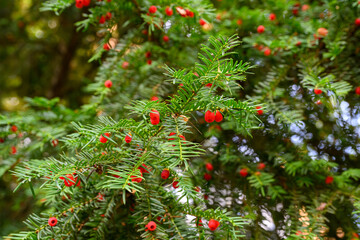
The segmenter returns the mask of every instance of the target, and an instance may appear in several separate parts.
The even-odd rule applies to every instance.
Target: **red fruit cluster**
[[[100,25],[101,24],[104,24],[106,21],[111,19],[112,17],[112,16],[111,12],[107,12],[106,15],[102,15],[99,20]]]
[[[48,224],[52,227],[56,225],[58,221],[56,217],[51,217],[50,219],[49,217]]]
[[[156,230],[157,226],[155,222],[153,221],[151,221],[145,226],[146,230],[144,231],[150,230],[148,231],[152,231]]]
[[[81,8],[91,5],[90,4],[91,0],[76,0],[75,4],[76,8],[82,9]]]
[[[99,141],[102,143],[105,143],[109,140],[107,138],[102,135],[99,137]],[[110,133],[105,133],[104,135],[108,137],[110,137]]]
[[[105,80],[104,86],[107,88],[111,88],[112,86],[112,81],[111,80],[107,80],[106,82]]]
[[[160,115],[158,111],[154,109],[150,112],[150,121],[152,125],[156,125],[160,123]]]
[[[208,224],[209,228],[211,231],[215,231],[219,226],[220,224],[217,220],[211,219],[210,220]]]
[[[256,106],[256,108],[258,115],[263,115],[263,111],[261,106]]]
[[[165,180],[169,178],[168,177],[170,176],[170,171],[168,169],[164,169],[161,173],[161,178]]]
[[[76,187],[77,186],[80,186],[80,181],[78,181],[78,177],[75,177],[74,179],[74,174],[66,174],[66,178],[62,177],[59,177],[59,179],[64,180],[64,182],[65,186],[70,187],[76,184],[77,183]]]
[[[211,112],[213,111],[208,110],[205,114],[205,121],[209,123],[213,122],[215,120],[217,122],[221,122],[223,119],[223,117],[221,113],[217,110],[216,113]]]

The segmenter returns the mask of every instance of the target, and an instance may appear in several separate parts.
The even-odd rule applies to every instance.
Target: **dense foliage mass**
[[[6,112],[0,116],[0,168],[4,183],[18,182],[18,186],[6,187],[23,192],[21,196],[33,195],[39,202],[34,204],[32,213],[25,222],[26,226],[6,237],[10,239],[327,239],[359,239],[360,175],[359,150],[359,72],[360,4],[356,1],[291,1],[279,0],[263,1],[183,1],[48,0],[40,8],[47,14],[52,11],[62,19],[72,22],[77,29],[77,34],[92,40],[75,39],[81,48],[92,53],[88,63],[77,64],[66,61],[61,65],[68,72],[53,77],[53,84],[40,95],[54,97],[58,87],[65,99],[26,98],[27,107],[21,112]],[[70,70],[91,78],[99,62],[95,79],[86,86],[83,96],[92,95],[78,110],[71,109],[80,103],[69,102],[79,98],[80,88],[65,97],[66,90],[74,87],[60,87],[62,78],[70,79]],[[85,54],[76,55],[70,36],[69,45],[63,58],[79,63]],[[70,33],[59,26],[59,39]]]

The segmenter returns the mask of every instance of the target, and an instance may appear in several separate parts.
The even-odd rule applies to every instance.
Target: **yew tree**
[[[75,25],[80,32],[94,31],[97,42],[88,45],[91,55],[88,62],[99,63],[96,76],[79,94],[92,93],[92,98],[76,109],[63,105],[59,99],[27,98],[27,110],[0,114],[0,146],[1,174],[12,174],[18,183],[14,190],[30,189],[34,198],[42,200],[25,222],[26,227],[4,238],[11,239],[288,239],[358,239],[360,205],[359,120],[360,4],[356,1],[294,1],[276,0],[264,1],[196,0],[192,1],[118,0],[47,0],[40,10],[61,14],[76,10],[82,17]]]

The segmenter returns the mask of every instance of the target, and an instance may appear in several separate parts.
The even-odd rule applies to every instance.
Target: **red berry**
[[[132,182],[137,182],[138,183],[142,182],[143,179],[141,178],[143,175],[141,171],[140,172],[141,177],[136,177],[138,176],[133,175],[130,177]]]
[[[125,136],[125,141],[126,143],[130,143],[132,140],[131,134]]]
[[[206,165],[205,166],[208,171],[212,171],[213,169],[213,165],[210,163],[206,163]]]
[[[154,221],[150,221],[145,227],[150,231],[152,231],[156,230],[156,226],[157,227],[155,222]]]
[[[241,25],[242,24],[242,20],[240,19],[238,19],[236,23],[238,24],[236,25]]]
[[[106,82],[105,80],[104,86],[107,88],[111,88],[112,86],[112,81],[111,80],[107,80]]]
[[[172,132],[168,135],[171,136],[176,135],[176,133],[174,132]],[[171,141],[176,139],[175,138],[170,138],[167,140]]]
[[[240,174],[242,177],[246,177],[248,174],[248,170],[246,168],[242,168],[239,173],[240,173]]]
[[[262,170],[267,166],[263,163],[258,163],[257,168],[257,169]]]
[[[48,224],[52,227],[56,225],[58,221],[56,217],[51,217],[50,219],[49,217]]]
[[[185,141],[186,139],[183,135],[179,135],[179,138]]]
[[[310,7],[309,5],[305,4],[303,5],[301,10],[303,11],[307,11]]]
[[[210,174],[206,173],[204,174],[204,178],[206,181],[210,181],[212,178],[212,176]]]
[[[152,125],[156,125],[160,123],[160,115],[158,111],[154,109],[150,112],[150,120]]]
[[[258,115],[262,115],[263,113],[262,107],[260,106],[256,106],[257,111]]]
[[[15,133],[15,131],[16,133],[18,129],[17,126],[14,125],[11,127],[11,131]]]
[[[263,33],[265,31],[265,27],[263,25],[259,25],[261,26],[258,26],[257,31],[259,34]]]
[[[165,10],[166,15],[171,16],[173,15],[173,10],[169,7],[168,6]]]
[[[358,95],[360,95],[360,86],[355,89],[355,93]]]
[[[166,35],[164,35],[163,38],[164,41],[167,42],[169,41],[169,37]]]
[[[355,20],[355,23],[358,27],[360,24],[360,18],[358,18]]]
[[[76,182],[78,182],[77,185],[78,186],[80,185],[80,181],[76,181],[79,179],[76,177],[74,178],[73,174],[66,174],[66,178],[62,177],[59,178],[65,181],[64,182],[65,186],[70,187],[76,184]]]
[[[15,146],[12,146],[11,148],[11,152],[12,154],[16,154],[17,152],[17,150]]]
[[[179,182],[178,181],[174,181],[172,185],[173,185],[173,188],[177,189],[179,187],[178,184]]]
[[[103,201],[104,200],[104,196],[100,193],[98,193],[97,198],[98,201]]]
[[[56,147],[57,146],[59,141],[56,139],[51,141],[53,142],[52,143],[53,147]]]
[[[2,138],[0,138],[0,143],[4,143],[4,139]]]
[[[113,17],[112,16],[111,12],[107,12],[105,16],[106,21],[107,20],[109,20]]]
[[[151,52],[149,51],[148,50],[145,54],[146,59],[147,58],[150,58],[151,56]]]
[[[196,227],[197,226],[200,227],[198,226],[203,226],[201,218],[200,220],[199,218],[198,223],[196,223]]]
[[[300,41],[299,40],[296,44],[296,46],[301,46],[302,42]]]
[[[318,95],[322,93],[322,90],[320,89],[315,88],[314,91],[315,94]]]
[[[106,20],[105,16],[101,16],[99,20],[100,25],[101,24],[104,24]]]
[[[200,192],[200,188],[199,187],[195,187],[195,191],[198,192]]]
[[[294,7],[292,10],[293,15],[297,16],[299,12],[299,11],[298,7]]]
[[[210,87],[208,88],[212,87],[212,83],[209,83],[204,86],[206,87]]]
[[[317,105],[321,105],[322,104],[321,100],[318,100],[316,103]]]
[[[266,47],[264,51],[264,55],[267,56],[268,56],[272,53],[271,52],[270,48],[268,48]]]
[[[170,176],[170,174],[169,170],[165,169],[161,172],[161,178],[165,180],[169,178],[168,177]]]
[[[205,121],[209,123],[213,122],[215,119],[215,114],[209,110],[205,113]]]
[[[260,176],[261,174],[261,172],[257,171],[253,174],[256,176]]]
[[[221,122],[223,120],[223,116],[220,111],[217,110],[215,114],[215,121],[217,122]]]
[[[272,12],[269,16],[269,19],[270,21],[274,21],[276,19],[276,15],[273,13]]]
[[[149,169],[147,165],[143,164],[141,164],[143,165],[137,168],[139,169],[141,173],[149,173],[148,169],[149,171]]]
[[[193,16],[194,18],[194,13],[191,11],[187,9],[186,10],[185,9],[186,13],[187,16],[192,18]]]
[[[99,137],[99,141],[102,143],[105,143],[109,140],[107,138],[102,135]],[[108,137],[110,136],[110,133],[105,133],[104,135]]]
[[[325,180],[325,183],[328,184],[334,183],[333,182],[334,178],[331,176],[327,176]]]
[[[209,228],[211,231],[215,231],[217,229],[220,224],[217,220],[211,219],[208,224]]]
[[[129,63],[125,61],[122,63],[122,68],[125,69],[127,69],[129,65]]]
[[[107,43],[106,42],[103,46],[103,48],[105,51],[109,51],[111,48],[111,46]]]
[[[83,1],[84,0],[76,0],[75,6],[77,6],[75,7],[80,9],[84,6]]]
[[[317,32],[319,36],[319,37],[323,37],[327,36],[328,32],[329,31],[325,28],[319,28],[317,31]]]
[[[203,26],[206,24],[206,21],[202,19],[200,19],[199,22],[200,25]]]
[[[152,60],[150,59],[148,59],[147,62],[148,65],[151,65],[152,64]]]
[[[83,6],[89,6],[91,1],[92,0],[83,0]]]
[[[153,14],[156,13],[157,9],[157,7],[155,6],[150,6],[149,11],[149,13]]]
[[[151,101],[155,101],[159,100],[159,98],[155,96],[152,96],[150,100]]]

